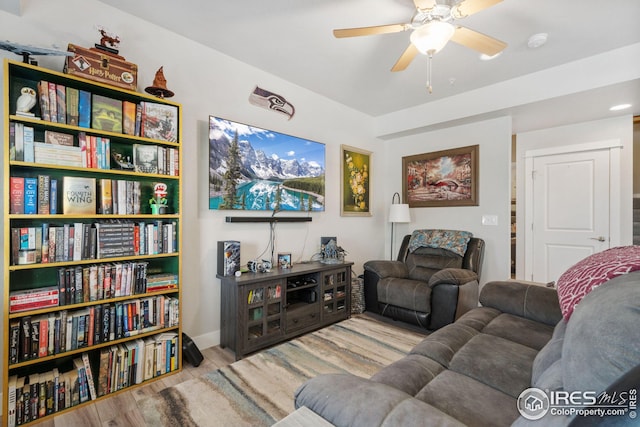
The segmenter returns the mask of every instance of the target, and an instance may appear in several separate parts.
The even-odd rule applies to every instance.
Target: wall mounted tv
[[[303,212],[324,211],[325,189],[325,145],[320,143],[216,117],[209,116],[209,209],[277,211],[299,211]]]

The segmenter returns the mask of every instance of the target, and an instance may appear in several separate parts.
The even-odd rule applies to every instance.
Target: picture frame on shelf
[[[403,157],[402,162],[403,192],[404,202],[413,207],[478,206],[479,145],[469,146]]]
[[[345,145],[341,145],[341,216],[371,216],[371,191],[370,187],[371,165],[372,152],[358,148]]]
[[[292,264],[291,253],[278,253],[277,259],[278,261],[278,267],[284,269],[288,269],[292,267]]]

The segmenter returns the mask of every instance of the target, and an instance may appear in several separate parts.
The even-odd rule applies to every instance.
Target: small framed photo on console
[[[286,269],[291,268],[292,264],[291,259],[291,254],[289,253],[278,253],[278,267],[284,269]]]

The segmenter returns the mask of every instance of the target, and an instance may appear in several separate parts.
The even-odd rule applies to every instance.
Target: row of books
[[[79,132],[77,145],[74,139],[74,135],[47,130],[44,131],[44,141],[36,141],[38,137],[33,127],[15,122],[10,122],[10,160],[52,165],[82,167],[107,170],[112,169],[131,169],[136,172],[174,176],[179,176],[179,153],[177,148],[139,144],[133,144],[131,148],[132,156],[126,156],[123,149],[112,150],[110,137],[89,135],[84,132]]]
[[[165,333],[112,346],[102,349],[93,365],[88,353],[84,353],[79,357],[73,359],[70,365],[65,368],[55,368],[50,371],[23,376],[11,375],[8,381],[8,426],[13,427],[28,423],[77,405],[173,371],[178,368],[178,348],[179,342],[177,333]]]
[[[10,160],[52,165],[80,167],[107,170],[112,169],[112,160],[114,169],[132,169],[136,172],[174,176],[179,176],[179,153],[177,148],[153,145],[133,144],[131,148],[132,153],[131,157],[125,155],[122,149],[112,151],[110,137],[90,135],[84,132],[79,132],[77,145],[74,135],[65,133],[46,130],[38,137],[33,127],[17,122],[10,122]],[[41,139],[44,134],[44,141],[36,141],[36,137]]]
[[[59,411],[91,400],[91,393],[95,393],[95,385],[88,355],[84,352],[80,357],[73,359],[71,368],[62,373],[58,368],[42,373],[35,373],[24,376],[13,375],[8,378],[8,404],[7,425],[12,427],[22,425]]]
[[[153,145],[133,144],[132,148],[133,152],[133,167],[135,172],[175,176],[179,176],[179,154],[178,149],[171,147],[166,147]]]
[[[28,315],[10,321],[9,362],[12,364],[63,353],[156,330],[176,326],[178,322],[178,299],[170,296],[159,295],[109,304],[101,304],[76,310],[63,310],[53,313],[33,316]]]
[[[90,119],[90,105],[91,94],[86,91],[82,91],[72,87],[42,80],[37,83],[37,90],[41,116],[42,120],[58,123],[66,124],[85,127],[89,127]],[[16,113],[19,115],[26,115],[23,113]]]
[[[67,215],[76,214],[93,215],[97,212],[101,214],[114,214],[125,215],[140,214],[142,209],[142,182],[138,181],[115,179],[102,179],[79,177],[64,176],[60,180],[49,175],[38,175],[34,177],[10,176],[10,214],[58,214],[59,210],[60,198],[62,206],[61,213]]]
[[[177,222],[157,220],[149,223],[143,221],[138,223],[130,221],[99,222],[94,224],[79,222],[56,226],[45,223],[37,227],[11,227],[11,265],[41,264],[144,255],[150,255],[177,252]]]
[[[264,288],[258,288],[249,291],[247,298],[247,303],[250,304],[258,303],[264,301]],[[267,289],[267,295],[268,299],[276,299],[281,297],[281,288],[280,284],[275,286],[269,286]]]
[[[57,213],[57,195],[58,181],[47,175],[40,175],[37,177],[28,177],[10,176],[10,193],[9,208],[10,214],[53,214]]]
[[[37,88],[41,119],[47,121],[143,137],[173,142],[177,141],[178,135],[178,110],[176,106],[145,101],[138,103],[123,101],[56,83],[41,80],[37,84]],[[36,118],[34,113],[24,113],[16,112],[17,115]]]
[[[99,301],[114,298],[129,296],[174,289],[178,288],[178,276],[174,273],[147,274],[147,262],[126,262],[120,263],[70,267],[62,267],[58,269],[56,285],[47,286],[23,290],[11,291],[9,309],[11,313],[61,306]]]
[[[138,261],[120,263],[70,267],[62,267],[58,269],[58,277],[57,288],[59,292],[59,305],[77,304],[127,296],[137,295],[152,292],[178,288],[178,277],[176,273],[147,274],[148,263]]]
[[[96,178],[64,177],[60,180],[49,175],[37,175],[36,177],[10,176],[9,212],[13,214],[57,214],[59,210],[59,191],[62,191],[62,214],[96,214]]]

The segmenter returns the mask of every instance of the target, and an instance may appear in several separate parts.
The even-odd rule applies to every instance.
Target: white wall
[[[612,220],[612,226],[619,226],[618,232],[621,237],[620,245],[627,245],[632,244],[633,235],[632,212],[633,180],[633,118],[629,116],[624,116],[529,132],[518,134],[516,138],[516,164],[517,170],[516,187],[517,195],[516,218],[517,224],[524,224],[525,210],[525,153],[529,150],[572,145],[607,140],[619,140],[623,147],[619,167],[612,169],[612,173],[619,173],[621,202],[619,207],[620,217]],[[523,237],[524,233],[518,233],[516,252],[516,277],[524,280],[524,250],[526,242]]]
[[[479,148],[479,205],[470,207],[435,207],[411,209],[412,222],[408,224],[398,224],[396,236],[402,236],[420,228],[441,228],[466,230],[485,240],[486,245],[481,284],[494,280],[504,280],[510,277],[510,193],[511,171],[511,120],[508,116],[481,122],[394,139],[385,142],[385,157],[387,164],[387,207],[391,200],[391,196],[395,191],[402,192],[402,157],[412,155],[478,144]],[[482,215],[496,215],[498,219],[498,226],[483,226],[481,222]],[[385,245],[387,254],[389,254],[389,239]]]

